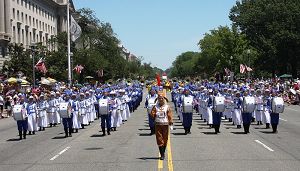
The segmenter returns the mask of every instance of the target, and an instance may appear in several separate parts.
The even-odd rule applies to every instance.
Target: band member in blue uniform
[[[273,133],[277,133],[277,127],[279,123],[279,113],[275,113],[275,112],[271,110],[270,119],[271,117],[271,124],[272,128],[273,132],[272,130]],[[276,96],[276,92],[274,91],[272,91],[272,98],[275,98]],[[272,101],[271,102],[272,104]]]
[[[28,126],[28,120],[27,113],[26,109],[27,107],[27,103],[25,101],[25,97],[22,95],[20,95],[19,98],[20,98],[18,104],[18,105],[22,105],[22,112],[25,112],[26,114],[25,113],[26,118],[23,120],[18,120],[17,123],[19,134],[20,140],[22,140],[22,138],[26,139],[26,137]]]
[[[181,96],[180,101],[182,107],[182,111],[183,123],[182,122],[185,131],[185,135],[190,134],[191,134],[191,132],[190,130],[192,125],[193,113],[194,98],[191,94],[190,96],[190,90],[186,87],[184,90],[184,94],[185,95]]]
[[[103,134],[101,135],[105,136],[106,135],[105,128],[106,126],[107,130],[107,134],[110,135],[111,123],[111,113],[110,111],[114,110],[109,107],[113,106],[109,104],[114,102],[109,98],[111,97],[108,97],[109,92],[107,91],[109,90],[104,90],[103,97],[99,100],[103,99],[107,99],[107,104],[104,104],[99,103],[100,114],[101,120],[101,126],[102,132]],[[108,110],[104,112],[106,113],[102,113],[102,109],[101,111],[102,106],[103,105],[103,107],[107,107],[108,109]],[[116,92],[112,91],[109,93],[112,95],[116,95]]]
[[[147,108],[148,120],[149,125],[150,129],[150,135],[154,135],[155,133],[155,120],[152,116],[151,118],[151,111],[152,109],[155,105],[155,100],[157,99],[158,95],[157,95],[155,90],[154,87],[149,91],[151,92],[147,95],[145,104],[145,108]]]
[[[72,137],[73,127],[73,113],[70,113],[72,114],[68,117],[63,117],[62,120],[64,128],[65,136],[65,138],[69,137],[67,136]],[[65,103],[68,103],[70,108],[72,107],[72,104],[70,99],[70,95],[68,94],[66,94],[64,100]],[[69,108],[68,110],[70,110]]]
[[[28,99],[28,103],[26,108],[28,116],[28,127],[29,135],[34,134],[36,134],[34,133],[38,130],[37,127],[37,119],[36,121],[38,111],[37,107],[34,101],[34,97],[32,96],[31,95]]]
[[[242,116],[244,131],[245,134],[250,133],[249,130],[252,119],[252,113],[248,113],[243,110],[242,111]],[[249,96],[248,92],[246,90],[243,95],[245,97]]]
[[[212,112],[213,118],[212,116],[213,120],[213,126],[215,130],[215,134],[221,133],[220,132],[220,126],[221,122],[222,112],[216,112],[213,108]],[[217,89],[215,89],[214,92],[213,96],[210,97],[212,101],[213,102],[215,101],[212,99],[221,95],[219,94]]]

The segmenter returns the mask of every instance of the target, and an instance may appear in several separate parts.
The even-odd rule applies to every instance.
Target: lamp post
[[[249,49],[247,50],[248,60],[248,67],[250,67],[250,56],[251,50]],[[250,79],[250,75],[251,76],[249,71],[248,74],[248,79]],[[246,69],[247,71],[247,68]]]
[[[230,80],[232,83],[234,75],[233,72],[234,74],[233,67],[233,56],[230,56],[230,66],[231,64],[230,68],[231,66],[230,73]]]
[[[33,69],[32,73],[33,87],[34,89],[36,85],[35,84],[35,50],[36,44],[37,43],[33,42],[31,44],[31,49],[32,55],[31,53],[32,57],[32,71]]]

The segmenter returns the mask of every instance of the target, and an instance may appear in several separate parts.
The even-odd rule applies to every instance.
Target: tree
[[[231,10],[229,16],[235,26],[237,26],[242,33],[246,35],[247,40],[249,40],[251,46],[257,49],[259,57],[255,63],[260,70],[265,71],[272,72],[274,77],[275,74],[292,73],[295,78],[297,74],[300,52],[299,48],[300,42],[300,1],[296,0],[275,0],[271,1],[267,0],[244,0],[242,1],[237,1],[235,6]]]
[[[204,72],[210,75],[214,74],[216,72],[224,72],[224,68],[227,68],[236,72],[238,72],[238,67],[240,63],[245,63],[248,65],[249,62],[247,52],[248,49],[254,49],[249,46],[247,41],[245,35],[239,33],[235,27],[231,29],[226,26],[221,26],[217,29],[211,30],[210,33],[206,33],[203,39],[199,41],[199,46],[201,50],[201,55],[198,59],[196,67],[200,72]],[[253,52],[256,50],[252,50]]]

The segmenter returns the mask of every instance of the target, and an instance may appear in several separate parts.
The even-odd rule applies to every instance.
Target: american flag
[[[48,72],[47,71],[44,60],[42,59],[44,58],[40,58],[38,62],[36,63],[35,68],[36,69],[44,74]]]
[[[85,68],[81,65],[76,65],[76,66],[73,70],[78,74],[82,73],[80,72]]]
[[[246,67],[242,64],[240,64],[240,73],[243,73],[241,74],[245,73],[246,69]]]

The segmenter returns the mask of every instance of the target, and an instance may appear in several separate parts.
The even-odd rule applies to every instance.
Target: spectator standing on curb
[[[3,112],[4,100],[3,95],[4,94],[0,93],[0,111],[1,115],[0,113],[1,119],[3,116]]]

